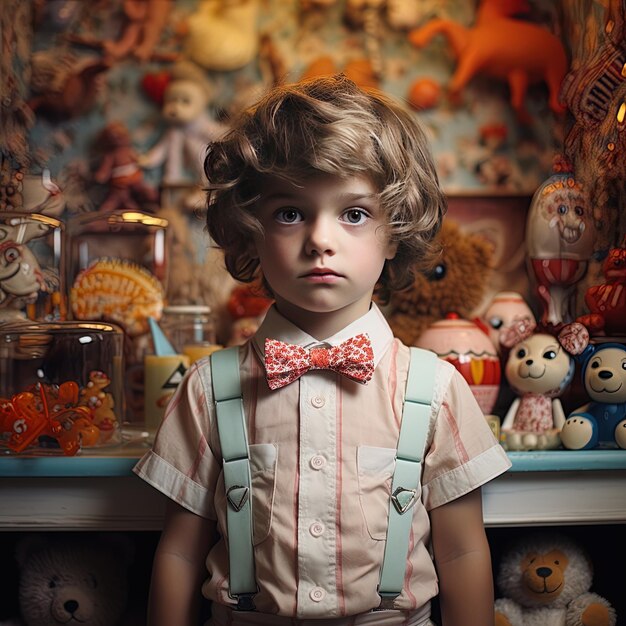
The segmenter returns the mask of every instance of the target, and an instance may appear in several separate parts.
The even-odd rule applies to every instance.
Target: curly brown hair
[[[411,284],[415,272],[430,266],[435,253],[433,239],[438,231],[447,205],[439,183],[427,138],[414,116],[398,103],[379,91],[361,88],[341,74],[277,87],[237,118],[226,135],[208,146],[204,167],[208,182],[207,229],[214,242],[224,250],[226,267],[235,280],[249,283],[260,276],[259,263],[253,252],[252,239],[261,229],[254,210],[264,182],[270,176],[278,176],[296,183],[321,173],[347,177],[358,175],[368,177],[379,190],[379,202],[388,220],[390,240],[397,245],[397,256],[386,263],[377,288],[377,295],[385,302],[391,289],[401,289]]]

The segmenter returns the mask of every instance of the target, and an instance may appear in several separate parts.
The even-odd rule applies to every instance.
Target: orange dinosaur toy
[[[438,34],[446,36],[458,61],[457,67],[448,86],[450,96],[456,100],[465,86],[478,72],[507,81],[510,89],[510,101],[521,122],[529,122],[529,116],[524,104],[524,100],[528,84],[545,81],[549,91],[549,106],[556,113],[563,113],[565,108],[559,100],[560,87],[568,67],[568,62],[562,42],[545,28],[532,23],[522,21],[511,16],[527,13],[530,7],[527,0],[481,0],[474,26],[469,28],[451,20],[436,18],[409,33],[409,41],[418,48],[424,47]]]

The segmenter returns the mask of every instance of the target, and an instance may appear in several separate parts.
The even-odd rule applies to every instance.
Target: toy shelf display
[[[132,468],[148,448],[147,434],[136,430],[135,434],[126,432],[122,444],[112,449],[93,449],[71,458],[34,456],[0,457],[0,475],[3,506],[0,510],[0,530],[102,530],[155,531],[161,528],[165,503],[165,497],[132,474]],[[618,524],[626,524],[626,450],[559,451],[508,452],[512,465],[510,470],[483,487],[483,505],[485,522],[488,527]]]

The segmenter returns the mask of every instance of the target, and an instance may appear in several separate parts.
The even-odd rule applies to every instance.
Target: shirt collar
[[[393,341],[393,334],[384,316],[376,304],[372,303],[370,310],[360,318],[356,320],[337,333],[330,337],[320,340],[303,331],[280,314],[274,305],[271,306],[252,340],[252,344],[259,357],[263,361],[265,339],[270,338],[305,347],[323,343],[335,346],[346,340],[358,334],[365,333],[369,336],[372,346],[374,357],[375,368]]]

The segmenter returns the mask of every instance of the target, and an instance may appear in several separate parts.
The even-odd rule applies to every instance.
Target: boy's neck
[[[281,315],[298,327],[298,328],[317,340],[322,341],[336,334],[367,313],[371,305],[371,301],[367,307],[347,307],[338,311],[326,312],[321,312],[309,311],[295,308],[285,304],[276,302],[276,308]]]

